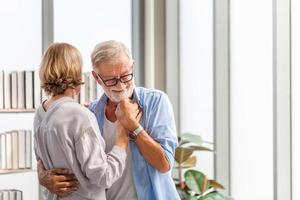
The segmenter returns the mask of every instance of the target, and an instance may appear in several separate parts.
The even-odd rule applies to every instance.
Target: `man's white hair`
[[[91,54],[91,59],[92,65],[94,69],[98,66],[104,63],[113,63],[117,61],[118,61],[119,58],[124,55],[127,56],[129,61],[132,61],[132,56],[129,50],[125,44],[121,42],[113,40],[108,40],[110,41],[105,41],[98,44],[95,47]]]

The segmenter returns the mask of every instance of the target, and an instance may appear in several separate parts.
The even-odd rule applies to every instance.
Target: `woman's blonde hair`
[[[41,87],[47,95],[51,95],[55,96],[56,95],[63,94],[67,88],[74,88],[79,85],[83,83],[81,82],[82,62],[82,58],[80,53],[77,48],[69,44],[65,43],[52,43],[48,48],[43,56],[41,63],[40,68],[39,74],[41,83]]]

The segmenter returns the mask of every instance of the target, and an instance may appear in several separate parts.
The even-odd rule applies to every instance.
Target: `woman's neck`
[[[63,94],[55,95],[53,95],[43,103],[43,107],[46,112],[52,104],[59,99],[65,97],[69,97],[73,98],[73,90],[71,89],[67,89]]]

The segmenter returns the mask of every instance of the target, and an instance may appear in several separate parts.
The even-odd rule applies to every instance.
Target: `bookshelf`
[[[7,189],[14,189],[22,191],[23,200],[29,199],[34,200],[39,200],[39,186],[36,167],[36,162],[34,154],[31,152],[31,168],[17,169],[0,169],[0,189],[4,190]],[[25,127],[28,129],[32,130],[32,123],[34,114],[33,112],[23,113],[8,113],[2,112],[0,115],[0,120],[6,122],[3,124],[1,124],[1,133],[3,134],[3,130],[7,131],[10,130],[20,129]],[[32,144],[31,149],[33,153],[33,145]]]
[[[0,113],[34,113],[35,111],[35,109],[0,109]]]
[[[9,132],[15,132],[19,130],[31,130],[30,142],[23,145],[30,146],[31,152],[27,155],[30,159],[26,161],[26,166],[29,162],[30,166],[20,167],[20,152],[24,151],[19,149],[19,143],[11,143],[13,155],[12,158],[17,154],[17,159],[11,161],[18,167],[7,167],[7,163],[3,164],[3,160],[0,161],[0,190],[18,190],[22,191],[22,200],[40,200],[39,194],[40,192],[36,167],[36,161],[33,148],[33,121],[35,109],[40,103],[42,98],[40,89],[38,84],[33,84],[39,82],[35,80],[36,71],[31,70],[14,71],[8,72],[0,71],[0,122],[1,120],[0,129],[0,134],[4,135]],[[20,136],[18,132],[17,137],[19,141]],[[2,141],[2,137],[0,137],[0,141]]]
[[[32,170],[33,171],[16,172],[1,174],[0,175],[0,189],[16,189],[22,191],[23,195],[23,200],[39,200],[39,186],[36,171]]]
[[[20,173],[33,172],[37,172],[37,170],[31,169],[11,169],[9,170],[0,170],[0,175],[3,174]]]

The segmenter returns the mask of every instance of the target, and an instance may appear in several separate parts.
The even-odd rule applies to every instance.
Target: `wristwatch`
[[[143,131],[143,127],[140,125],[139,124],[138,128],[137,128],[133,131],[128,133],[128,136],[130,140],[135,141],[137,138],[138,134],[139,134]]]

